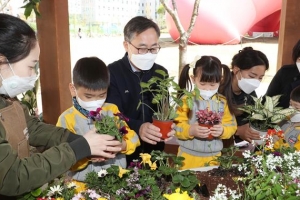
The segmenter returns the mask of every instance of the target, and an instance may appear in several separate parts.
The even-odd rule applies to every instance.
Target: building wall
[[[69,14],[80,14],[84,21],[91,26],[99,26],[108,34],[111,32],[121,33],[124,26],[132,17],[137,16],[144,16],[151,19],[155,21],[157,20],[157,16],[156,12],[158,8],[159,4],[159,0],[74,0],[68,0],[69,4]]]

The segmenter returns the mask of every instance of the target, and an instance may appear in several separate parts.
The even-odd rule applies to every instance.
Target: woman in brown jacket
[[[36,68],[39,58],[40,51],[35,32],[22,20],[12,16],[4,14],[0,14],[0,199],[8,199],[8,196],[16,196],[30,191],[39,187],[67,171],[73,165],[80,159],[94,155],[107,159],[115,157],[115,154],[121,150],[121,143],[114,140],[112,136],[96,134],[94,130],[87,132],[83,137],[72,133],[65,129],[56,127],[39,121],[37,118],[29,116],[28,110],[14,97],[33,88],[34,84],[38,77]],[[41,147],[45,150],[44,152],[30,155],[29,149],[29,145],[36,147]]]

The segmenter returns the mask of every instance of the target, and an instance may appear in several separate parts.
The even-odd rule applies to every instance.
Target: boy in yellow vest
[[[120,112],[118,108],[115,104],[107,103],[105,102],[110,81],[109,78],[109,73],[104,62],[98,58],[94,57],[88,57],[78,60],[73,70],[73,83],[68,84],[73,100],[73,106],[61,114],[56,125],[69,129],[72,133],[83,134],[95,127],[89,115],[90,111],[95,111],[99,108],[101,108],[101,114],[112,116],[115,114]],[[103,161],[104,162],[90,162],[89,159],[84,159],[77,162],[71,169],[69,175],[74,179],[80,181],[84,181],[85,177],[88,172],[95,171],[97,172],[103,169],[109,168],[112,164],[126,168],[126,161],[125,154],[128,155],[132,154],[140,143],[139,139],[136,133],[125,124],[127,132],[123,137],[121,152],[117,154],[115,158]]]

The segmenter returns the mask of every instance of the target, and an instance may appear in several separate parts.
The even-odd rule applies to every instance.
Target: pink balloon
[[[189,41],[192,43],[203,44],[236,44],[240,42],[241,36],[248,32],[255,24],[272,14],[281,9],[281,0],[201,0],[200,3],[197,19]],[[190,22],[194,4],[194,0],[177,0],[176,3],[180,20],[185,30],[187,30]],[[173,20],[169,14],[166,14],[167,27],[172,38],[175,40],[179,38],[179,34]],[[168,5],[172,7],[171,0],[170,0]],[[274,25],[279,23],[275,20]]]

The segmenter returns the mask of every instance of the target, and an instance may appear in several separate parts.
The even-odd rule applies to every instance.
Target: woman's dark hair
[[[82,58],[77,61],[73,70],[73,81],[74,85],[76,88],[81,87],[91,90],[98,90],[107,89],[110,83],[109,72],[106,65],[103,61],[96,57],[84,57],[86,58]]]
[[[290,99],[296,102],[300,102],[300,86],[298,86],[296,87],[292,90],[290,95]]]
[[[28,56],[30,52],[35,46],[37,44],[37,40],[36,35],[34,31],[27,23],[20,19],[16,17],[9,15],[0,13],[0,57],[3,56],[11,63],[17,62]]]
[[[158,37],[160,36],[160,30],[157,24],[151,20],[146,18],[147,17],[140,16],[138,16],[133,18],[125,25],[124,30],[124,40],[130,42],[136,33],[138,35],[146,30],[150,28],[154,28],[156,32]]]
[[[260,51],[256,50],[255,50],[251,47],[246,47],[241,50],[233,57],[231,65],[233,69],[234,65],[235,66],[239,67],[241,70],[245,70],[250,69],[255,66],[260,65],[264,65],[266,68],[267,71],[269,67],[269,62],[265,54]]]
[[[220,81],[220,84],[218,92],[226,97],[229,109],[231,113],[233,113],[232,96],[232,88],[231,73],[229,67],[220,63],[222,62],[217,58],[213,56],[203,56],[198,60],[196,61],[195,66],[193,69],[193,74],[195,77],[200,74],[201,74],[200,82],[214,82],[219,83]],[[179,87],[183,89],[185,88],[190,91],[192,90],[192,83],[190,79],[189,74],[190,65],[188,64],[186,65],[185,65],[181,72],[179,79]]]
[[[298,41],[293,48],[292,57],[292,58],[295,64],[296,62],[298,57],[300,57],[300,40],[298,40]]]

